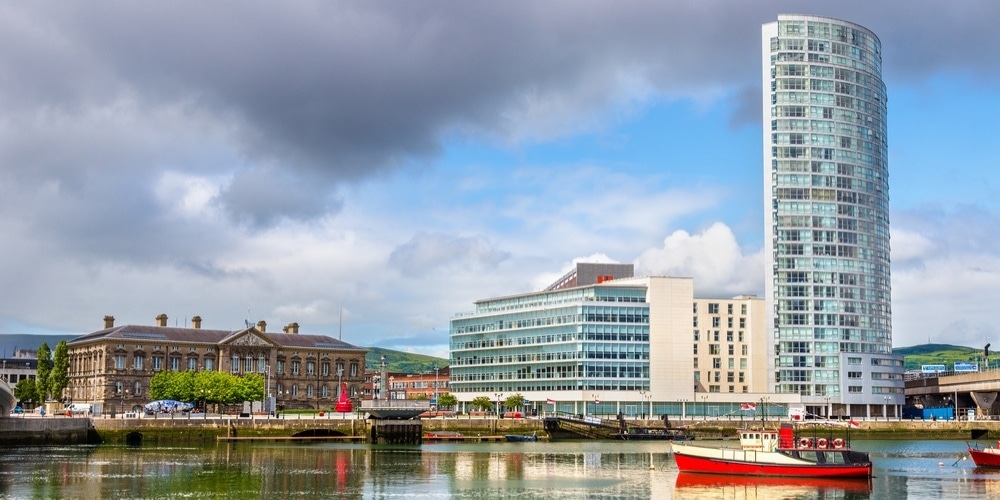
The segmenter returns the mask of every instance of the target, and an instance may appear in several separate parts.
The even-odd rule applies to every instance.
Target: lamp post
[[[499,420],[501,413],[502,397],[502,393],[496,393],[495,396],[497,400],[497,410],[496,408],[497,417]]]
[[[887,410],[889,397],[888,396],[884,396],[883,415],[885,418],[887,422],[888,420],[888,414]]]
[[[645,411],[645,407],[643,410],[643,415],[645,419],[647,415],[652,417],[651,394],[649,391],[642,390],[640,393],[642,397],[646,402],[646,406],[648,407],[648,415]]]
[[[598,393],[592,393],[592,397],[594,401],[594,410],[591,414],[594,416],[596,416],[597,405],[599,404],[599,397]]]
[[[387,387],[384,387],[386,383],[387,379],[386,374],[386,365],[385,363],[386,359],[384,353],[381,357],[381,370],[380,387],[380,391],[384,394],[380,394],[384,400],[388,400],[388,394]]]
[[[829,420],[832,412],[831,409],[829,401],[830,401],[830,396],[825,396],[826,404],[825,413],[826,411],[826,419]]]
[[[701,398],[703,402],[703,420],[707,420],[707,395],[702,395]]]
[[[120,412],[122,415],[123,420],[125,418],[124,411],[124,399],[126,399],[128,394],[128,389],[124,389],[121,394]]]
[[[435,382],[433,394],[434,404],[435,410],[439,410],[438,397],[439,375],[439,368],[435,363]]]

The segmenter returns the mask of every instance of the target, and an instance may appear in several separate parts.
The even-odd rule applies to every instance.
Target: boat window
[[[844,454],[840,452],[832,452],[828,458],[830,463],[841,464],[846,463],[844,458]]]
[[[801,459],[813,462],[817,462],[817,452],[813,451],[803,451],[799,450],[799,456]]]

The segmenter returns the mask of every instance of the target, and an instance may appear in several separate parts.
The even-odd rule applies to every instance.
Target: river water
[[[228,498],[332,498],[391,499],[395,498],[460,499],[538,498],[548,500],[576,498],[661,499],[764,499],[787,498],[817,499],[1000,498],[1000,472],[975,467],[965,454],[965,441],[853,441],[853,448],[870,452],[876,476],[870,481],[751,480],[731,477],[678,474],[667,442],[573,441],[522,443],[449,443],[400,446],[319,442],[241,443],[191,447],[69,446],[7,449],[0,451],[0,498],[153,498],[176,499]]]

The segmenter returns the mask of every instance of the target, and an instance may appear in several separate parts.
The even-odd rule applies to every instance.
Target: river
[[[356,498],[361,499],[424,498],[488,499],[515,498],[556,500],[574,498],[641,499],[645,498],[736,499],[802,498],[809,499],[1000,498],[1000,472],[977,468],[965,457],[965,441],[853,441],[853,448],[870,452],[876,477],[869,481],[831,481],[759,480],[679,474],[666,442],[574,441],[523,443],[449,443],[402,446],[317,442],[241,443],[191,447],[70,446],[5,449],[0,457],[0,498],[144,498],[183,499],[222,498]]]

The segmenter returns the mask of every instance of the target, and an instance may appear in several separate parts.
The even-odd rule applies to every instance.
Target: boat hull
[[[538,439],[536,435],[505,435],[506,440],[509,442],[536,442]]]
[[[673,448],[674,456],[679,472],[755,476],[815,478],[871,478],[872,468],[870,461],[860,462],[850,460],[851,451],[825,451],[830,459],[825,464],[798,458],[785,453],[714,449],[674,444]]]
[[[987,467],[1000,468],[1000,452],[994,453],[982,450],[980,450],[970,447],[968,450],[975,465],[981,467]]]

